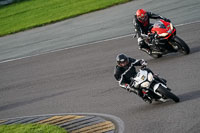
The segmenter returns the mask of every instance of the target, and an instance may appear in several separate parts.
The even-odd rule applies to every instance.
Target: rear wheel
[[[179,49],[179,50],[182,54],[186,55],[190,53],[190,49],[186,43],[180,38],[177,36],[176,37],[175,35],[174,40],[176,44],[174,45],[177,45]]]
[[[175,94],[171,93],[168,89],[163,87],[164,86],[159,86],[158,91],[160,93],[166,97],[167,98],[169,98],[173,100],[173,101],[177,103],[178,101],[179,103],[179,99]]]

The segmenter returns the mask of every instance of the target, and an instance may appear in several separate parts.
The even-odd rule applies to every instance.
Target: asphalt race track
[[[199,0],[161,0],[135,0],[131,2],[110,8],[100,11],[83,15],[79,17],[60,22],[46,26],[34,29],[9,36],[7,36],[0,38],[0,61],[4,61],[10,59],[36,55],[54,50],[63,49],[63,48],[85,44],[96,41],[100,41],[105,39],[109,39],[115,37],[122,36],[133,33],[133,26],[132,22],[133,16],[138,8],[143,8],[159,14],[168,18],[172,20],[173,24],[177,25],[178,24],[190,23],[191,22],[200,21],[199,9],[200,5]]]
[[[185,24],[186,23],[200,20],[200,14],[191,15],[189,19],[183,15],[179,22],[178,19],[175,24],[178,24],[177,29],[177,35],[183,39],[188,44],[191,49],[191,54],[186,56],[177,53],[168,55],[158,59],[153,59],[144,53],[138,50],[136,40],[129,36],[111,40],[58,51],[0,63],[0,119],[5,118],[44,114],[67,113],[78,113],[82,112],[93,113],[101,113],[110,114],[119,117],[124,121],[126,133],[150,133],[160,132],[165,133],[196,133],[200,131],[200,88],[200,74],[199,70],[200,62],[200,43],[199,39],[200,31],[200,22]],[[125,91],[119,87],[113,76],[116,55],[122,52],[130,56],[137,58],[143,58],[148,61],[149,66],[155,73],[159,73],[161,77],[168,79],[168,85],[176,95],[180,97],[181,103],[175,103],[171,101],[166,103],[155,103],[151,105],[145,103],[136,95]],[[142,7],[146,7],[155,11],[150,0],[146,2],[142,0],[129,3],[132,5],[137,4]],[[2,42],[8,40],[13,41],[24,32],[9,36],[0,39]],[[183,11],[181,15],[189,13],[179,8],[176,10],[175,7],[172,11],[162,16],[175,16],[176,11]],[[188,4],[184,8],[199,6],[198,0],[184,1]],[[174,6],[164,7],[165,12],[169,9]],[[130,34],[125,29],[123,35]],[[39,28],[34,30],[39,32],[43,31]],[[129,2],[121,7],[128,7]],[[171,0],[162,4],[170,4]],[[194,9],[196,13],[200,9]],[[12,57],[20,57],[18,54]],[[176,0],[177,4],[182,1]],[[37,45],[37,41],[33,44]],[[153,4],[156,6],[156,2]],[[27,31],[29,34],[31,31]]]

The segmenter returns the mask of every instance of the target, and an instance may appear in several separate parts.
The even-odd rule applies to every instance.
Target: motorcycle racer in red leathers
[[[170,22],[170,20],[159,15],[155,14],[151,12],[148,12],[143,9],[139,9],[136,11],[135,18],[133,20],[134,25],[136,34],[136,36],[138,39],[138,41],[139,49],[143,51],[149,53],[147,54],[151,54],[151,51],[149,47],[144,41],[142,38],[142,36],[143,34],[148,35],[148,33],[151,29],[152,28],[152,24],[150,23],[150,19],[162,19],[168,22]]]

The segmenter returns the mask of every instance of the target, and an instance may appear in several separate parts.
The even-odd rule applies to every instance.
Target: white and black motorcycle
[[[163,82],[163,80],[156,75],[154,75],[152,71],[149,69],[145,67],[141,67],[141,68],[137,74],[133,79],[132,77],[133,83],[134,88],[138,89],[142,89],[142,94],[146,96],[151,100],[150,103],[154,100],[155,101],[165,102],[171,99],[175,102],[179,102],[179,98],[174,94],[170,91],[172,90],[168,88],[165,82]]]

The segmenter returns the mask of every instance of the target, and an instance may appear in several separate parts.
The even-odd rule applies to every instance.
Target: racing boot
[[[151,54],[151,50],[149,46],[147,46],[149,45],[145,43],[144,40],[141,40],[138,45],[139,45],[139,49],[145,52],[150,55]]]
[[[145,102],[151,104],[152,102],[151,98],[147,96],[147,95],[142,92],[142,90],[138,90],[138,94],[137,95],[141,97]]]
[[[152,99],[146,95],[145,96],[141,98],[147,103],[151,104],[152,103]]]
[[[150,49],[146,48],[138,48],[141,50],[145,52],[150,55],[152,53]]]

